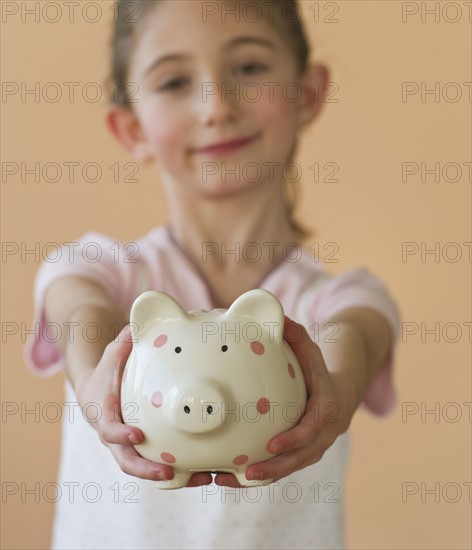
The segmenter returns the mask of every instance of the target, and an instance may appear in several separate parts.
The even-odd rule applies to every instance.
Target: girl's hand
[[[75,389],[79,403],[84,413],[84,417],[87,418],[84,407],[89,403],[97,404],[100,408],[99,420],[91,419],[90,423],[96,430],[103,444],[109,448],[123,472],[139,478],[151,480],[159,480],[173,479],[173,470],[171,466],[151,461],[140,456],[132,445],[144,442],[144,433],[136,427],[125,425],[122,419],[120,397],[122,376],[127,360],[132,348],[132,340],[129,325],[122,330],[117,339],[108,344],[97,367],[78,382]],[[195,473],[191,477],[187,486],[193,487],[212,483],[212,477],[210,473]]]
[[[304,327],[285,316],[284,336],[292,348],[299,361],[305,380],[308,398],[304,414],[297,425],[285,432],[276,435],[268,442],[268,452],[281,453],[265,461],[253,464],[246,471],[246,479],[267,479],[272,477],[275,481],[320,460],[339,435],[347,431],[356,408],[357,401],[354,387],[348,377],[339,373],[330,373],[327,368],[320,349],[311,339]],[[221,473],[216,476],[215,483],[234,487],[242,487],[233,474]],[[298,334],[298,338],[294,339],[294,334]]]

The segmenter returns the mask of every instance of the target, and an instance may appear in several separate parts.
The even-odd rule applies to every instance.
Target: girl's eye
[[[263,72],[266,68],[266,66],[260,63],[248,63],[244,65],[241,65],[241,70],[243,70],[245,74],[250,74],[259,72]],[[252,69],[256,68],[256,70],[251,70],[252,67]],[[244,69],[249,69],[249,71],[248,71]]]
[[[185,79],[174,79],[169,81],[159,89],[159,91],[163,91],[174,90],[180,88],[179,83],[185,82]]]

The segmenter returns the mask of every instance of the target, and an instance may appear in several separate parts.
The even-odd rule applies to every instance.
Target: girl
[[[87,232],[56,263],[44,262],[38,272],[35,289],[36,335],[27,342],[25,358],[33,370],[50,374],[65,368],[67,402],[78,402],[83,413],[64,416],[60,484],[77,490],[57,503],[52,548],[344,548],[342,479],[348,455],[348,426],[360,403],[377,415],[388,413],[394,405],[392,365],[399,324],[398,309],[381,281],[366,269],[356,268],[337,276],[327,273],[298,242],[310,235],[294,221],[282,170],[294,156],[300,131],[318,116],[323,99],[312,95],[313,88],[324,90],[329,77],[326,68],[308,63],[309,52],[296,1],[260,2],[259,18],[244,16],[247,2],[201,2],[197,0],[121,1],[113,41],[112,81],[117,83],[118,96],[111,99],[105,120],[111,132],[137,161],[157,163],[170,208],[170,223],[155,227],[130,247],[104,234]],[[139,456],[133,446],[145,437],[139,429],[121,422],[119,395],[122,372],[132,346],[128,327],[117,333],[129,320],[129,311],[136,296],[148,289],[162,290],[174,296],[186,310],[226,308],[242,293],[256,287],[268,289],[280,299],[286,313],[285,335],[295,326],[302,336],[290,342],[302,366],[308,390],[308,405],[299,425],[271,439],[267,448],[275,457],[248,467],[247,479],[275,478],[269,486],[242,489],[231,473],[195,473],[185,489],[159,492],[152,482],[173,477],[172,465],[154,463]],[[47,340],[47,322],[66,327],[58,344]],[[256,263],[241,252],[247,243],[257,244],[262,252]],[[295,102],[286,91],[289,84],[301,91]],[[256,167],[259,178],[242,177],[249,166]],[[246,92],[248,83],[260,93],[256,102]],[[309,334],[315,323],[322,329],[314,340]],[[98,337],[87,336],[89,326],[98,327]]]

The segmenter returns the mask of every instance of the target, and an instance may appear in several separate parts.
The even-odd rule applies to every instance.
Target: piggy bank
[[[249,465],[276,456],[266,449],[271,438],[297,424],[305,410],[307,396],[304,378],[295,354],[283,337],[284,325],[284,311],[278,299],[266,289],[255,289],[243,294],[227,309],[185,311],[175,299],[164,292],[146,291],[136,299],[130,312],[133,346],[124,370],[121,389],[121,408],[124,423],[138,427],[145,435],[144,443],[134,446],[138,453],[146,459],[173,466],[173,480],[155,482],[160,489],[173,489],[186,486],[193,472],[231,472],[242,486],[270,484],[274,479],[246,480],[245,471]]]

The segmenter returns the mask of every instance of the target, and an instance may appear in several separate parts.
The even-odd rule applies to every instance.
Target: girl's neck
[[[284,246],[288,243],[297,242],[296,234],[289,222],[281,188],[272,184],[271,188],[261,186],[220,198],[195,196],[175,189],[168,193],[170,216],[170,226],[174,237],[180,245],[204,271],[222,274],[236,274],[244,272],[255,279],[281,260],[285,252]]]
[[[282,185],[270,184],[237,191],[224,197],[207,197],[186,192],[176,186],[166,186],[169,205],[170,219],[169,224],[173,237],[181,248],[197,267],[210,292],[213,307],[227,308],[243,293],[264,283],[268,275],[287,259],[287,255],[293,258],[293,252],[286,248],[286,244],[297,242],[295,233],[289,223],[282,193]]]

